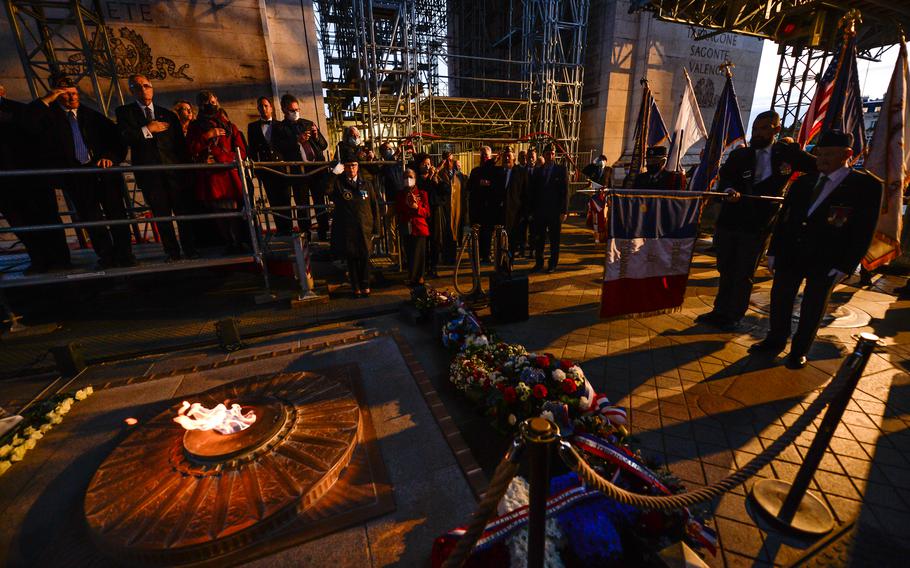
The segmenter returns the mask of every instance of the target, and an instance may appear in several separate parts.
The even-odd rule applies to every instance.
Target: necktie
[[[67,113],[73,137],[75,157],[80,164],[86,164],[90,159],[89,151],[84,141],[75,112],[71,111]]]
[[[817,182],[812,191],[808,205],[809,205],[808,211],[812,210],[813,206],[817,200],[825,186],[829,178],[822,174]]]
[[[263,125],[263,132],[264,136],[268,142],[271,142],[272,126],[272,122],[273,121],[269,120],[262,121]]]
[[[145,116],[148,122],[154,121],[154,117],[152,112],[150,108],[145,106],[144,110],[145,112]]]

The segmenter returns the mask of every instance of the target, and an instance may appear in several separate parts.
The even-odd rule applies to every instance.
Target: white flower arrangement
[[[559,369],[555,369],[551,374],[553,379],[558,383],[560,383],[565,380],[567,376],[565,372]]]
[[[544,565],[548,568],[563,568],[563,563],[559,551],[566,546],[566,538],[555,518],[548,518],[546,524],[546,537]],[[518,508],[529,504],[529,483],[518,475],[511,482],[506,492],[497,507],[497,514],[503,515]],[[517,530],[507,538],[506,543],[510,552],[510,566],[514,568],[523,568],[527,565],[528,545],[527,528]]]
[[[53,426],[62,422],[63,416],[70,411],[74,402],[84,400],[94,392],[93,387],[89,386],[76,392],[74,397],[69,397],[58,403],[54,409],[43,416],[45,421],[39,427],[31,426],[24,428],[21,432],[14,435],[8,444],[0,446],[0,477],[16,462],[22,461],[28,451],[34,449],[36,445]]]

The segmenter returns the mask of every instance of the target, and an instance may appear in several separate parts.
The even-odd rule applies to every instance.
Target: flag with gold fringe
[[[903,191],[910,180],[910,111],[907,98],[910,87],[910,72],[906,44],[901,40],[898,56],[888,91],[883,101],[878,121],[870,143],[869,152],[864,162],[865,170],[883,182],[883,197],[881,211],[872,242],[862,261],[864,268],[871,270],[888,263],[901,254],[900,240],[902,225]]]
[[[608,234],[600,314],[601,319],[622,316],[641,316],[674,311],[681,307],[685,294],[690,265],[697,236],[701,196],[685,191],[613,190],[608,197]]]

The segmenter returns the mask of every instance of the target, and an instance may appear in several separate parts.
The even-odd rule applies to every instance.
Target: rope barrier
[[[519,437],[516,437],[506,455],[497,467],[494,473],[487,490],[477,509],[473,515],[465,533],[458,542],[456,547],[443,564],[443,568],[461,568],[467,560],[489,521],[495,515],[497,506],[517,473],[520,466],[520,458],[524,446]]]
[[[772,461],[802,433],[841,390],[852,373],[862,371],[861,362],[853,358],[848,358],[841,367],[834,379],[787,430],[764,451],[755,457],[739,470],[711,485],[692,492],[673,495],[645,495],[634,493],[617,486],[594,470],[568,441],[563,440],[559,441],[559,454],[570,469],[576,472],[585,483],[620,503],[646,509],[665,511],[677,510],[713,499],[729,491],[752,477]]]

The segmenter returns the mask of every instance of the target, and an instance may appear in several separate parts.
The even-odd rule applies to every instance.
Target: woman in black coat
[[[369,296],[370,292],[369,283],[369,259],[372,246],[372,238],[379,235],[379,218],[378,202],[373,184],[359,175],[359,166],[354,156],[352,161],[345,160],[343,173],[332,181],[328,194],[334,206],[331,240],[331,247],[334,254],[346,260],[354,297]]]

